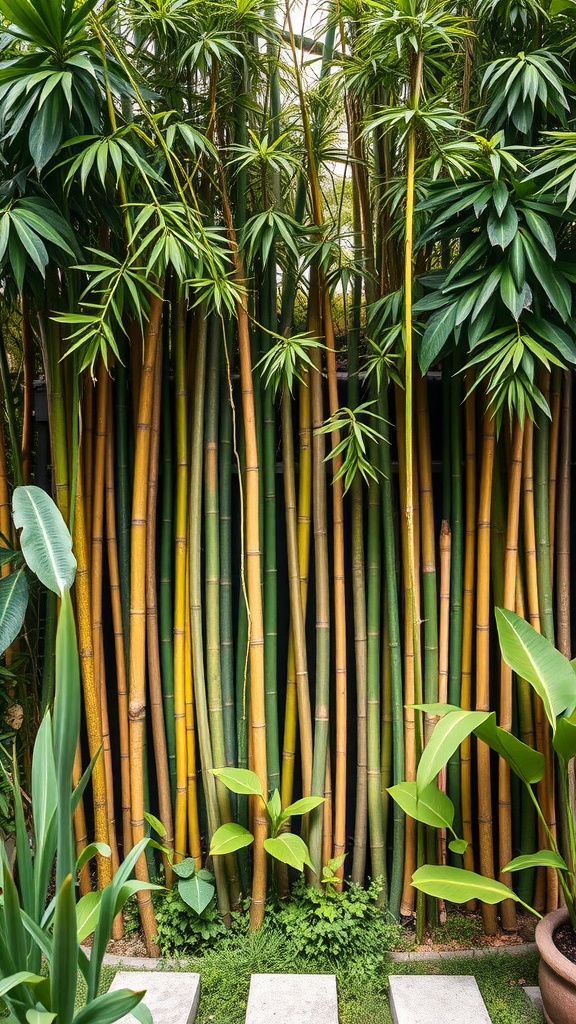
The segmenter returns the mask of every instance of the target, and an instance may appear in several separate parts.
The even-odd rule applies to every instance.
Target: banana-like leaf
[[[218,779],[230,790],[235,793],[242,795],[250,795],[263,796],[262,787],[258,776],[253,772],[247,769],[233,768],[219,768],[215,769],[211,769],[213,775]]]
[[[0,655],[4,652],[17,637],[23,625],[28,604],[29,590],[23,568],[0,579]]]
[[[540,634],[528,623],[510,610],[497,608],[495,612],[501,650],[505,661],[517,675],[529,682],[542,700],[545,712],[552,729],[556,729],[556,719],[576,703],[576,673],[568,660],[544,637]]]
[[[420,792],[415,781],[400,783],[389,788],[388,792],[399,805],[403,811],[422,823],[434,827],[451,829],[455,812],[454,806],[450,798],[433,783]]]
[[[562,857],[558,854],[549,850],[543,850],[532,854],[521,855],[509,862],[502,870],[505,872],[513,872],[529,868],[544,867],[549,867],[556,870],[569,871],[568,866]]]
[[[510,898],[520,903],[515,893],[501,882],[486,878],[474,872],[452,867],[427,865],[416,870],[412,877],[412,883],[415,887],[428,895],[455,903],[462,903],[477,899],[490,904],[495,904]]]
[[[263,844],[266,851],[273,857],[283,863],[294,868],[299,871],[303,870],[304,865],[308,865],[313,871],[313,865],[311,861],[308,849],[305,843],[300,836],[286,832],[275,838],[266,839]]]
[[[303,815],[308,813],[324,802],[325,797],[313,796],[309,796],[298,800],[286,807],[280,816],[279,823],[282,823],[295,815]]]
[[[538,751],[524,743],[512,734],[496,725],[495,715],[493,712],[486,721],[474,730],[476,735],[500,755],[505,760],[520,779],[527,784],[535,784],[543,778],[545,766],[544,756]]]
[[[48,494],[39,487],[29,485],[16,487],[13,496],[13,517],[16,528],[22,531],[20,535],[21,548],[28,565],[48,589],[59,595],[72,586],[76,571],[76,559],[72,552],[72,543],[69,531],[59,510]]]
[[[26,1019],[29,1024],[51,1024],[56,1018],[56,1014],[46,1010],[28,1009],[26,1012]]]
[[[253,835],[241,825],[231,822],[221,826],[213,833],[209,852],[211,856],[229,854],[249,845],[254,841]]]
[[[111,855],[111,849],[107,844],[99,842],[94,842],[85,847],[78,858],[76,866],[77,873],[79,872],[87,862],[98,854],[105,858],[109,858]]]
[[[441,718],[434,727],[432,734],[422,754],[417,771],[417,785],[420,792],[425,790],[433,781],[463,740],[489,717],[490,712],[479,712],[460,709],[447,714]]]
[[[576,722],[571,719],[561,717],[557,721],[557,727],[552,739],[552,743],[556,752],[566,765],[576,754]]]

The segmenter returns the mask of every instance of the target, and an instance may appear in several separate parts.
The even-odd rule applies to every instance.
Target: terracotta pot
[[[576,1022],[576,966],[561,953],[554,943],[553,937],[555,930],[568,920],[568,913],[566,909],[560,909],[545,916],[536,927],[535,938],[540,955],[539,979],[546,1021],[550,1024],[568,1024],[568,1022]]]

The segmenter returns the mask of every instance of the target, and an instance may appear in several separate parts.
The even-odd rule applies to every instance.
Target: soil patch
[[[569,920],[554,931],[553,936],[554,943],[558,950],[572,963],[576,965],[576,934],[570,922]]]

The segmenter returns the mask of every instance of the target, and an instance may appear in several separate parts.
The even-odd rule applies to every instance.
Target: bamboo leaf
[[[72,551],[72,543],[69,531],[58,508],[47,493],[38,487],[29,485],[16,487],[13,497],[13,517],[16,528],[21,530],[20,541],[23,553],[28,565],[46,587],[58,595],[73,585],[77,563]]]

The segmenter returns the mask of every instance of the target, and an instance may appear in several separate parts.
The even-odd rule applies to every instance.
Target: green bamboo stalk
[[[189,535],[189,592],[195,710],[209,832],[211,837],[220,825],[222,810],[225,806],[221,785],[216,790],[216,781],[211,771],[214,766],[211,723],[205,673],[202,604],[202,568],[201,545],[203,447],[203,427],[205,407],[206,353],[207,343],[207,325],[204,311],[200,310],[195,319],[193,334],[195,354],[192,419],[191,417]],[[225,867],[220,858],[216,857],[214,863],[219,909],[225,921],[229,921],[230,906]]]
[[[382,417],[381,426],[383,441],[380,447],[383,475],[382,485],[383,541],[387,624],[391,682],[392,733],[393,777],[394,785],[404,780],[404,703],[401,637],[398,590],[396,568],[396,538],[395,531],[390,429],[389,384],[387,379],[382,382],[378,398],[378,413]],[[403,880],[405,823],[405,817],[398,804],[393,801],[392,861],[390,875],[389,912],[395,920],[399,920]]]
[[[221,389],[223,398],[220,404],[219,447],[220,454],[219,465],[220,522],[219,526],[220,540],[220,610],[221,676],[226,764],[232,766],[237,764],[236,713],[234,687],[233,606],[232,583],[232,494],[233,433],[232,398],[230,393],[228,371],[228,358],[227,351],[221,365]],[[228,345],[225,337],[224,344]]]
[[[124,642],[126,653],[127,672],[129,672],[130,618],[129,614],[130,602],[130,520],[132,472],[130,466],[129,446],[130,414],[128,403],[128,372],[125,363],[129,352],[126,344],[120,351],[121,358],[116,367],[116,384],[114,388],[115,404],[116,503],[117,535]]]
[[[534,491],[537,550],[538,593],[539,597],[541,629],[542,634],[554,644],[554,632],[553,595],[550,561],[549,494],[549,468],[550,422],[546,414],[538,409],[536,416],[534,439]],[[549,390],[549,374],[546,374],[547,384],[546,390]]]
[[[451,488],[451,569],[448,698],[449,703],[460,705],[461,689],[463,577],[464,543],[462,467],[462,421],[461,408],[462,398],[460,378],[457,372],[458,367],[455,363],[450,392]],[[447,767],[447,789],[455,807],[454,829],[460,836],[462,819],[460,752],[459,747],[449,760]]]

